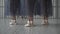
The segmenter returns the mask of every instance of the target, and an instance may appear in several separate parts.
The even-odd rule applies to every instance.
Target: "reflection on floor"
[[[8,18],[4,19],[0,18],[0,34],[60,34],[60,25],[48,25],[44,26],[39,24],[35,24],[37,25],[33,27],[26,27],[23,25],[27,22],[26,21],[24,22],[23,23],[22,18],[19,23],[17,22],[19,24],[15,25],[9,25],[9,23],[10,19],[6,19]]]

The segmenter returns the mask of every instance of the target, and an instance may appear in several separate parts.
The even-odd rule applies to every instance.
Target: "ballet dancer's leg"
[[[43,12],[44,14],[44,22],[43,20],[44,23],[42,24],[47,25],[48,23],[48,16],[47,5],[47,0],[45,0],[44,2],[44,6],[45,10],[44,8],[45,11]]]
[[[33,26],[33,14],[34,8],[35,0],[27,0],[28,5],[27,3],[28,7],[28,19],[27,24],[24,25],[27,26]]]
[[[10,12],[12,17],[11,20],[10,24],[16,24],[16,16],[18,4],[18,0],[10,0]]]

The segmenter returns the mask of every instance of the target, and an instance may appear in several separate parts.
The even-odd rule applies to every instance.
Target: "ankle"
[[[16,24],[16,20],[11,20],[11,22],[15,22]]]
[[[48,24],[48,20],[44,20],[44,23]]]
[[[33,24],[33,21],[27,21],[28,24]]]

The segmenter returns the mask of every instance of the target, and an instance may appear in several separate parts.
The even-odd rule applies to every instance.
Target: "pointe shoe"
[[[10,23],[10,25],[12,25],[16,24],[16,20],[11,20]]]
[[[27,24],[23,25],[27,27],[33,26],[33,22],[31,21],[27,21]]]
[[[41,25],[45,24],[43,19],[41,24],[43,24]]]
[[[43,25],[47,25],[48,24],[48,20],[43,20],[41,24]]]
[[[44,20],[45,24],[48,25],[48,20]]]

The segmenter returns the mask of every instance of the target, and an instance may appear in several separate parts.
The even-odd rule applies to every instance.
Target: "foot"
[[[45,24],[43,19],[41,24],[43,24],[41,25]]]
[[[29,27],[33,26],[33,22],[32,21],[28,21],[26,22],[28,23],[23,26]]]
[[[10,23],[10,25],[12,25],[16,24],[16,20],[11,20]]]
[[[41,24],[43,25],[47,25],[48,24],[48,20],[43,20]]]
[[[48,26],[48,20],[44,20],[46,26],[47,24]]]

